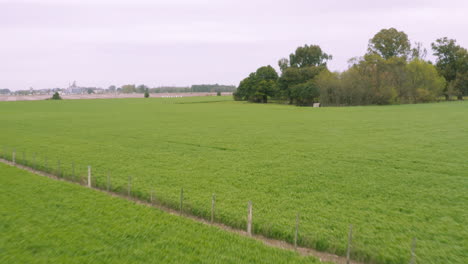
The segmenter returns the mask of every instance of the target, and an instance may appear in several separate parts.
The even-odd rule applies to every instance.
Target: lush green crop
[[[229,233],[218,228],[212,227],[128,201],[65,182],[59,182],[5,165],[0,163],[0,183],[4,187],[0,193],[0,205],[2,209],[0,215],[0,263],[176,263],[319,263],[316,259],[302,257],[293,252],[268,247],[257,241]]]
[[[408,263],[410,255],[412,237],[417,237],[416,251],[419,263],[468,263],[468,161],[468,102],[458,102],[412,105],[355,107],[303,108],[281,105],[266,105],[227,101],[217,101],[219,97],[206,98],[89,100],[64,101],[8,102],[0,103],[1,151],[11,157],[12,147],[17,149],[17,160],[22,160],[22,151],[30,164],[36,151],[37,161],[42,166],[46,155],[48,169],[56,171],[58,158],[65,175],[70,176],[72,162],[83,179],[86,174],[86,165],[91,164],[98,185],[105,186],[106,174],[110,171],[113,190],[125,192],[131,175],[133,194],[147,199],[152,188],[160,202],[178,209],[180,188],[184,187],[184,209],[194,214],[209,218],[212,192],[217,194],[216,220],[237,227],[245,227],[247,201],[252,200],[254,207],[254,232],[292,241],[296,214],[300,213],[299,244],[341,254],[345,252],[349,224],[353,224],[353,258],[380,263]]]

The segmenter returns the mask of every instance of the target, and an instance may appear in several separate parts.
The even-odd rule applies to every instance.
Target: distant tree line
[[[201,92],[234,92],[236,89],[236,87],[231,85],[207,84],[195,85],[184,87],[167,86],[151,88],[145,85],[139,85],[137,86],[133,84],[128,84],[118,88],[113,85],[108,88],[110,91],[115,91],[125,93],[140,93],[144,94],[147,90],[150,93],[180,93]]]
[[[280,59],[278,63],[281,72],[279,75],[271,65],[261,67],[240,82],[237,91],[233,94],[235,100],[242,100],[259,103],[267,103],[269,99],[281,102],[303,106],[311,105],[316,102],[326,105],[358,105],[412,103],[436,101],[441,97],[451,100],[453,98],[463,99],[463,96],[468,96],[468,54],[466,49],[456,44],[456,40],[445,38],[438,39],[431,45],[436,61],[435,65],[431,62],[426,60],[427,50],[423,48],[421,43],[416,42],[412,45],[404,32],[391,28],[382,30],[369,40],[367,53],[363,57],[354,58],[349,61],[350,66],[345,72],[329,72],[327,62],[332,59],[332,55],[326,53],[317,45],[306,45],[298,48],[286,58]]]
[[[12,92],[8,89],[0,89],[0,94],[9,94]]]

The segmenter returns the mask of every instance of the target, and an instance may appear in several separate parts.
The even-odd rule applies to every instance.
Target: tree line
[[[411,44],[406,33],[392,28],[382,30],[369,40],[367,53],[360,57],[349,59],[349,68],[342,72],[331,72],[327,66],[327,62],[332,59],[332,55],[326,53],[317,45],[306,45],[298,48],[286,58],[280,59],[278,63],[280,74],[270,65],[261,67],[240,82],[237,90],[233,95],[235,100],[242,100],[259,103],[266,103],[270,100],[303,106],[307,106],[319,102],[324,105],[355,105],[413,103],[435,101],[444,96],[447,101],[456,98],[462,100],[464,96],[468,96],[468,54],[466,49],[458,45],[454,39],[440,38],[430,45],[436,60],[435,64],[426,59],[427,51],[419,42]]]
[[[184,87],[167,86],[150,88],[150,87],[142,84],[137,86],[133,84],[129,84],[119,87],[113,86],[113,85],[109,87],[109,91],[113,92],[118,91],[116,92],[129,93],[143,93],[147,92],[152,93],[180,93],[201,92],[234,92],[236,89],[236,87],[232,85],[208,84],[204,84],[188,86]]]

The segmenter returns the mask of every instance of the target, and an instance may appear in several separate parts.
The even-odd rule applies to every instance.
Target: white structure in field
[[[68,94],[82,94],[86,92],[86,89],[84,87],[80,87],[76,85],[76,81],[74,81],[66,90],[65,92]]]

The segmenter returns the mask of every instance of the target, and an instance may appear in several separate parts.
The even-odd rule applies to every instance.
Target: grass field
[[[48,169],[56,171],[58,158],[64,172],[70,176],[72,161],[83,178],[86,174],[86,165],[91,164],[99,185],[105,184],[105,175],[110,170],[113,190],[125,192],[130,174],[133,182],[132,191],[140,197],[147,198],[151,189],[155,189],[159,202],[178,208],[180,188],[184,187],[184,208],[194,214],[209,218],[212,192],[217,194],[216,220],[237,227],[245,227],[247,201],[252,200],[254,208],[254,232],[292,241],[296,213],[300,212],[300,244],[343,255],[345,251],[349,224],[353,224],[353,258],[375,263],[409,263],[411,239],[417,237],[418,263],[468,263],[468,102],[457,102],[411,105],[353,107],[305,108],[271,104],[265,105],[234,102],[228,97],[199,97],[201,98],[88,100],[66,101],[0,102],[1,152],[11,157],[11,150],[16,147],[17,159],[21,161],[23,150],[28,163],[33,161],[33,153],[37,152],[37,161],[42,167],[46,156]]]
[[[198,223],[142,205],[137,205],[132,202],[65,182],[59,182],[5,165],[0,163],[0,184],[7,187],[0,192],[0,203],[2,210],[0,214],[0,263],[184,263],[320,263],[309,257],[302,257],[293,252],[270,248],[257,241],[225,232],[217,228]]]

